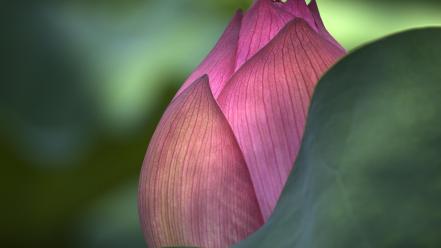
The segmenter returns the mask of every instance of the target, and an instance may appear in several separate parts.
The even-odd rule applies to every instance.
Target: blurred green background
[[[138,222],[136,200],[138,174],[148,142],[161,115],[178,87],[214,44],[237,7],[245,9],[251,0],[179,0],[143,1],[127,0],[85,1],[12,1],[1,5],[1,21],[0,148],[0,185],[1,195],[0,234],[2,247],[145,247]],[[331,33],[349,50],[387,34],[412,27],[441,25],[441,1],[383,0],[318,0],[323,19]]]

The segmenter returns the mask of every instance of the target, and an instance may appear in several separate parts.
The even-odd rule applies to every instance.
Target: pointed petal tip
[[[199,83],[204,84],[204,83],[208,85],[209,85],[209,78],[208,74],[203,74],[202,76],[195,81],[195,83]]]
[[[210,87],[209,78],[208,74],[203,74],[202,76],[198,78],[192,83],[190,87],[185,90],[186,91],[190,92],[197,88],[205,88],[203,89],[207,91],[212,97],[212,93]]]
[[[300,26],[306,28],[312,32],[317,33],[315,27],[311,25],[308,21],[303,18],[297,17],[295,17],[284,26],[282,30],[291,29],[295,29],[295,28]],[[282,32],[283,31],[279,32],[282,33]],[[287,32],[289,31],[284,31]]]

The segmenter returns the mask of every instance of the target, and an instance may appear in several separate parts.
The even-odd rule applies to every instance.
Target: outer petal
[[[144,233],[150,247],[179,246],[226,247],[244,238],[263,224],[263,221],[247,168],[240,150],[229,125],[211,94],[207,77],[205,76],[194,83],[178,97],[174,100],[165,113],[153,137],[145,158],[140,181],[139,196],[139,207]]]
[[[237,55],[236,71],[249,59],[268,43],[287,23],[297,17],[303,19],[311,25],[311,27],[315,28],[313,17],[312,17],[304,0],[289,0],[285,3],[280,2],[276,2],[273,0],[257,0],[245,15],[243,19],[240,33],[239,44]]]
[[[220,95],[218,101],[231,126],[245,157],[251,176],[262,212],[265,219],[269,217],[277,201],[289,173],[293,166],[303,133],[307,111],[313,90],[319,78],[343,53],[327,40],[318,34],[304,21],[300,19],[296,19],[288,24],[271,42],[251,59],[236,73]]]
[[[209,76],[211,88],[214,96],[217,97],[220,93],[226,83],[231,77],[234,71],[236,58],[236,53],[238,44],[240,28],[242,19],[242,12],[238,11],[215,46],[209,54],[192,74],[188,78],[178,92],[177,95],[181,94],[188,87],[197,79],[206,74]]]
[[[317,0],[311,0],[311,1],[308,6],[309,9],[314,19],[315,24],[318,29],[319,33],[321,34],[327,39],[344,52],[345,52],[345,50],[332,36],[327,30],[321,18],[318,7],[316,1]]]

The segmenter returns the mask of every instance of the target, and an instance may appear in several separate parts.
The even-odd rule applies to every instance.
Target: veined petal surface
[[[219,104],[231,126],[244,155],[256,193],[264,219],[267,220],[275,206],[281,192],[294,163],[300,144],[303,133],[307,112],[314,88],[321,75],[344,53],[310,27],[303,19],[295,19],[287,24],[285,28],[266,46],[243,66],[232,78],[225,87],[218,99]]]
[[[177,96],[180,94],[194,82],[201,77],[206,74],[209,76],[210,86],[214,96],[216,97],[219,95],[225,84],[231,77],[234,72],[235,67],[236,55],[242,18],[243,15],[241,11],[238,11],[220,38],[215,46],[209,54],[183,84],[176,95]]]
[[[245,13],[242,23],[240,33],[239,44],[237,54],[236,71],[249,59],[272,40],[287,23],[295,18],[301,18],[310,24],[312,28],[316,28],[313,18],[304,0],[289,0],[285,3],[279,1],[269,0],[256,0],[251,8]]]
[[[139,207],[143,231],[150,247],[190,246],[207,247],[227,247],[243,239],[253,232],[263,224],[263,220],[245,161],[230,127],[212,95],[209,85],[208,78],[204,76],[189,87],[171,103],[160,122],[149,146],[144,162],[140,180],[139,195]]]

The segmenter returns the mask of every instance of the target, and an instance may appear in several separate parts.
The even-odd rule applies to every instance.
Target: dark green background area
[[[348,248],[353,247],[367,248],[372,247],[441,247],[441,154],[441,48],[434,44],[441,44],[441,28],[429,28],[401,33],[361,48],[342,60],[322,78],[316,89],[309,112],[307,126],[300,153],[296,162],[296,168],[291,175],[276,209],[268,223],[259,231],[238,247]]]
[[[148,142],[161,115],[180,84],[209,50],[236,9],[248,7],[250,0],[228,0],[210,1],[206,0],[116,1],[85,1],[9,1],[0,7],[0,66],[0,163],[2,171],[0,175],[1,210],[0,219],[0,243],[6,247],[144,247],[137,216],[136,201],[137,178]],[[378,1],[318,0],[323,17],[329,29],[346,48],[350,49],[389,33],[416,26],[441,25],[441,4],[437,1]]]

